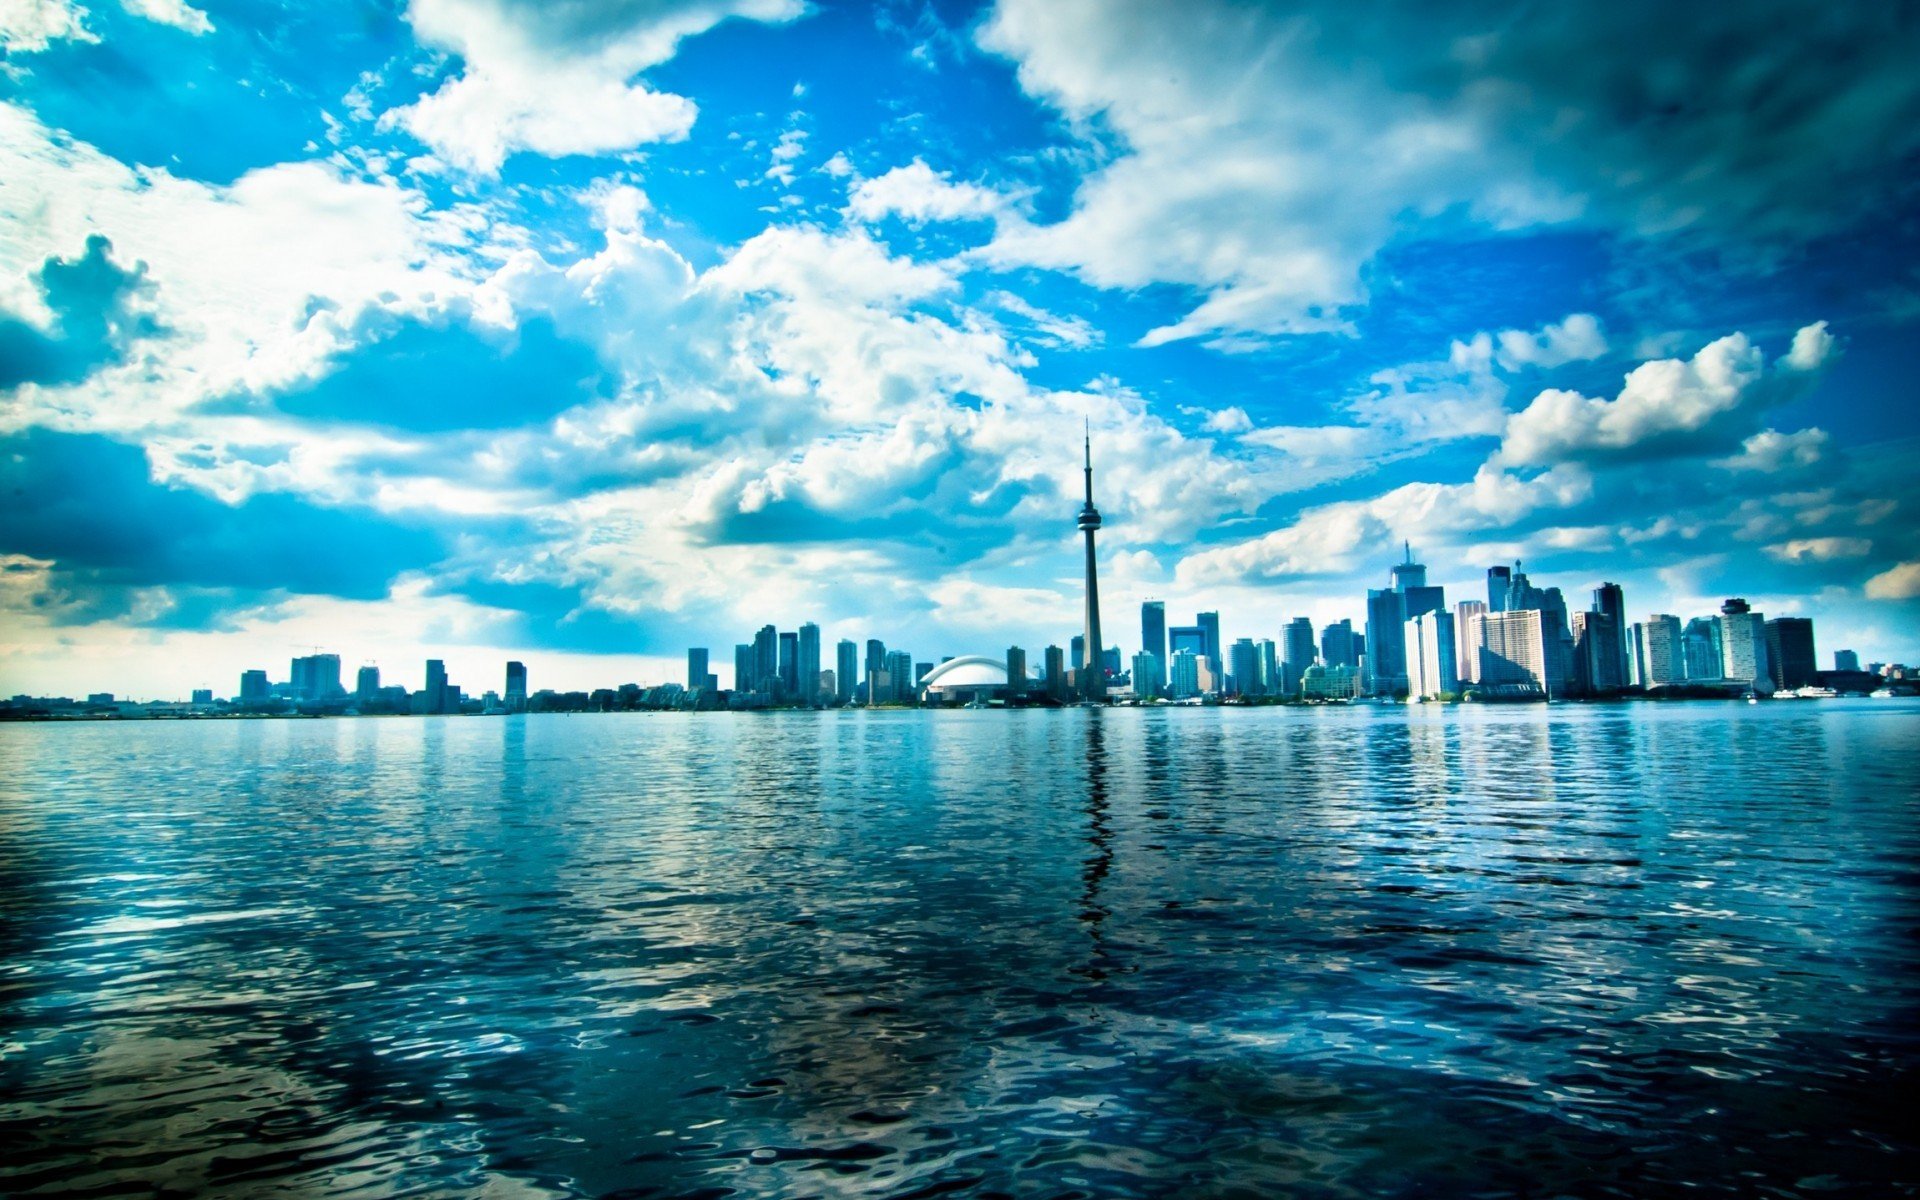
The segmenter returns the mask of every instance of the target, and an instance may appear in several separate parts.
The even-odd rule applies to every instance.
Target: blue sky
[[[1821,653],[1920,659],[1920,440],[1911,379],[1920,358],[1920,26],[1900,9],[1763,2],[1677,20],[1670,6],[1296,6],[1073,3],[839,5],[788,0],[421,0],[317,5],[127,0],[0,0],[0,473],[0,690],[181,695],[320,646],[414,684],[432,654],[472,688],[496,686],[503,657],[527,659],[539,687],[676,679],[687,644],[727,649],[766,621],[904,646],[923,658],[1066,642],[1078,620],[1077,435],[1090,422],[1099,459],[1107,626],[1131,652],[1139,600],[1221,610],[1227,636],[1276,637],[1287,618],[1356,618],[1407,538],[1456,600],[1479,594],[1486,565],[1516,559],[1578,601],[1604,579],[1623,583],[1632,614],[1710,612],[1724,595],[1815,618]]]

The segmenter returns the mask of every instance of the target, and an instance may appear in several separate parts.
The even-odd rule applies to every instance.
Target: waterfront
[[[972,1195],[1898,1195],[1920,1188],[1911,1128],[1892,1101],[1912,1091],[1920,1010],[1920,819],[1915,810],[1920,701],[1805,704],[792,713],[0,726],[0,1139],[0,1190],[21,1194]]]

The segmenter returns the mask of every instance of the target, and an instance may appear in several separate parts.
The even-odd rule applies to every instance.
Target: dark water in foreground
[[[1920,704],[1865,701],[1464,710],[1221,710],[561,717],[0,727],[0,1192],[18,1194],[821,1196],[1908,1195],[1920,1189],[1912,1102],[1920,1027]]]

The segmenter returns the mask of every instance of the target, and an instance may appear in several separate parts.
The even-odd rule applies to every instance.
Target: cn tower
[[[1103,702],[1106,697],[1106,689],[1097,584],[1095,534],[1102,522],[1093,500],[1093,478],[1089,428],[1086,432],[1085,451],[1085,501],[1077,523],[1085,538],[1085,572],[1086,580],[1084,660],[1078,665],[1081,697],[1088,702]]]

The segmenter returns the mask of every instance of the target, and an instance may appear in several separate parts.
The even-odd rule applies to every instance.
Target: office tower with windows
[[[340,657],[336,654],[315,654],[296,658],[291,659],[290,680],[294,698],[299,701],[316,702],[332,699],[344,694],[340,673]]]
[[[865,690],[865,702],[869,704],[879,703],[882,698],[877,681],[886,670],[887,652],[883,641],[879,639],[867,639],[864,648],[863,675]]]
[[[1629,653],[1630,627],[1626,611],[1623,589],[1617,583],[1605,582],[1593,592],[1592,611],[1603,613],[1610,619],[1615,644],[1613,648],[1615,663],[1612,673],[1620,682],[1618,686],[1625,687],[1630,681]]]
[[[1162,677],[1162,668],[1159,658],[1151,652],[1145,651],[1132,656],[1132,686],[1135,695],[1143,699],[1158,697],[1165,690],[1165,681]]]
[[[1850,649],[1835,650],[1834,657],[1834,670],[1844,672],[1856,672],[1861,669],[1859,657],[1856,652]]]
[[[760,628],[756,633],[753,645],[755,691],[777,696],[780,688],[779,659],[779,635],[775,626],[769,624]]]
[[[1812,620],[1804,617],[1781,617],[1765,621],[1765,632],[1770,676],[1777,689],[1789,690],[1812,686],[1817,683],[1818,670]]]
[[[1462,685],[1478,682],[1479,641],[1482,626],[1474,622],[1474,618],[1485,615],[1489,610],[1488,603],[1476,600],[1464,600],[1455,605],[1454,616],[1455,631],[1454,635],[1456,667]]]
[[[271,697],[272,689],[266,670],[245,670],[241,676],[238,699],[245,704],[265,701]]]
[[[787,699],[799,698],[801,691],[798,667],[798,638],[796,632],[778,632],[777,637],[777,676],[779,680],[778,694]]]
[[[1027,661],[1024,649],[1017,646],[1010,646],[1006,652],[1007,692],[1008,700],[1019,700],[1025,695],[1027,682]]]
[[[1404,626],[1405,656],[1408,667],[1410,698],[1435,699],[1458,691],[1458,673],[1455,661],[1454,619],[1443,610],[1423,612]]]
[[[1608,695],[1617,693],[1626,686],[1625,671],[1616,653],[1617,641],[1613,627],[1613,617],[1606,612],[1590,611],[1573,614],[1570,635],[1573,647],[1569,685],[1573,694]]]
[[[1201,694],[1201,673],[1200,668],[1201,656],[1190,650],[1176,649],[1172,655],[1168,679],[1168,692],[1171,698],[1178,700],[1195,697]]]
[[[1543,615],[1537,608],[1488,613],[1470,619],[1479,626],[1478,688],[1491,693],[1551,696]]]
[[[1050,645],[1045,648],[1043,656],[1044,682],[1047,695],[1057,702],[1064,702],[1068,697],[1066,659],[1064,650],[1056,645]]]
[[[1718,619],[1722,656],[1722,674],[1725,679],[1751,684],[1766,684],[1771,688],[1771,675],[1768,663],[1765,619],[1763,614],[1752,611],[1750,606],[1743,598],[1731,598],[1724,602]]]
[[[733,691],[741,693],[750,693],[756,690],[756,681],[754,677],[754,647],[749,644],[736,644],[734,659],[734,674]]]
[[[1313,665],[1316,657],[1315,638],[1311,619],[1297,616],[1283,627],[1281,645],[1277,692],[1289,696],[1298,694],[1301,680],[1307,667]]]
[[[428,659],[425,668],[425,685],[423,689],[425,709],[426,713],[441,713],[449,710],[449,687],[443,659]]]
[[[686,687],[689,692],[697,693],[706,688],[709,675],[709,650],[705,648],[688,648],[687,659]]]
[[[1338,622],[1329,624],[1323,628],[1320,641],[1322,662],[1329,667],[1340,666],[1357,667],[1360,653],[1356,640],[1356,635],[1350,619],[1343,619]]]
[[[1225,646],[1222,640],[1219,615],[1217,611],[1197,613],[1194,626],[1203,631],[1205,642],[1203,656],[1211,659],[1217,670],[1224,661]]]
[[[369,664],[358,668],[355,695],[361,701],[369,700],[378,694],[381,689],[379,666]]]
[[[1367,644],[1376,695],[1395,695],[1405,693],[1409,685],[1404,632],[1406,623],[1422,614],[1444,610],[1444,589],[1425,585],[1425,565],[1414,562],[1408,544],[1405,559],[1390,570],[1391,586],[1386,589],[1370,589],[1367,600]]]
[[[1691,681],[1714,681],[1722,678],[1723,658],[1719,622],[1713,617],[1697,617],[1688,621],[1683,634],[1683,657],[1687,679]]]
[[[509,711],[520,712],[526,710],[528,694],[527,670],[523,662],[516,661],[507,661],[505,669],[504,694],[504,705]],[[706,651],[701,652],[702,667],[704,672]]]
[[[1251,638],[1239,638],[1231,646],[1227,693],[1245,696],[1256,696],[1260,694],[1260,672],[1258,651]]]
[[[842,639],[836,645],[835,699],[840,705],[852,703],[859,674],[858,646],[852,640]]]
[[[799,684],[799,698],[809,706],[817,706],[822,702],[821,687],[821,649],[820,630],[816,623],[808,622],[800,626],[797,633],[797,673]]]
[[[1167,628],[1164,602],[1156,599],[1143,602],[1141,612],[1142,638],[1142,650],[1153,655],[1164,665],[1168,653],[1167,640]]]
[[[1666,614],[1656,614],[1635,625],[1635,663],[1639,686],[1648,690],[1682,684],[1687,678],[1684,638],[1679,617]]]
[[[1512,569],[1502,565],[1489,568],[1487,572],[1487,589],[1488,597],[1484,611],[1491,612],[1506,611],[1508,597],[1512,580]]]

